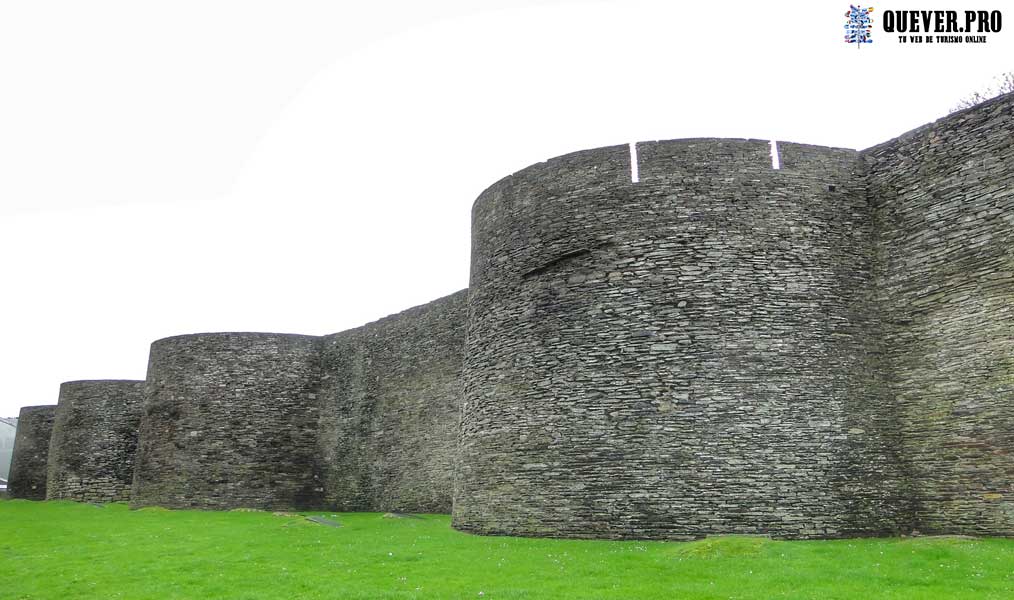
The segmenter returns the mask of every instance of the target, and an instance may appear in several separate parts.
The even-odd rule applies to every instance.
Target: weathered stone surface
[[[781,170],[770,170],[766,143],[736,140],[687,140],[639,144],[641,183],[630,183],[625,146],[574,153],[530,167],[491,186],[473,206],[473,249],[460,462],[454,511],[454,526],[474,532],[581,537],[688,537],[717,533],[762,533],[799,538],[881,534],[914,529],[932,533],[1014,535],[1014,95],[1007,95],[862,152],[781,143]]]
[[[919,532],[943,534],[1014,535],[1014,95],[1008,95],[969,110],[957,113],[863,152],[869,167],[869,196],[874,208],[879,243],[876,264],[877,288],[891,398],[897,408],[903,455],[911,484],[912,519]]]
[[[9,478],[9,471],[17,425],[17,418],[6,418],[0,417],[0,479],[7,481]]]
[[[318,353],[319,337],[260,333],[218,333],[171,337],[154,342],[151,347],[131,505],[138,507],[153,505],[178,508],[226,508],[245,507],[265,509],[315,508],[323,503],[316,448],[319,409],[316,393],[319,376]]]
[[[772,170],[767,141],[699,139],[638,144],[640,183],[631,183],[627,146],[606,148],[562,156],[507,177],[484,192],[473,207],[473,248],[460,461],[453,520],[456,528],[483,533],[621,538],[675,538],[724,533],[763,533],[795,538],[890,533],[899,530],[902,472],[897,458],[891,407],[880,387],[870,344],[872,216],[864,194],[862,163],[855,151],[782,143],[782,170]]]
[[[94,380],[62,383],[54,421],[48,461],[47,499],[66,499],[87,502],[129,502],[134,469],[134,462],[143,397],[144,381]]]
[[[152,344],[132,502],[136,506],[223,508],[248,507],[268,509],[309,508],[418,512],[450,512],[453,490],[453,465],[457,441],[467,292],[463,291],[349,331],[322,337],[263,334],[203,334],[170,338]]]
[[[56,405],[39,406],[23,407],[20,411],[10,470],[10,478],[8,482],[8,497],[35,500],[46,500],[47,463],[54,416]]]
[[[467,292],[463,291],[352,330],[325,337],[322,342],[320,449],[322,458],[327,506],[342,510],[421,512],[450,512],[453,490],[453,464],[456,451],[460,405],[460,389]]]
[[[473,247],[470,289],[352,330],[320,338],[269,334],[203,334],[163,339],[152,345],[132,494],[134,506],[296,508],[420,512],[451,510],[455,528],[481,533],[613,538],[684,538],[729,532],[807,538],[890,534],[914,530],[945,534],[1014,535],[1014,117],[1014,95],[1006,95],[862,152],[780,143],[781,170],[771,169],[768,143],[755,140],[679,140],[638,144],[640,181],[632,184],[627,146],[581,151],[535,165],[491,185],[473,206]],[[36,472],[43,425],[27,422],[23,482]]]

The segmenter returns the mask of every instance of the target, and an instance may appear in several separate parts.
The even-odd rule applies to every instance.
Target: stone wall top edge
[[[357,327],[325,335],[320,337],[327,339],[331,339],[359,332],[365,329],[373,327],[381,326],[386,323],[414,316],[425,312],[445,303],[449,303],[462,298],[467,297],[468,287],[438,298],[424,304],[414,306],[369,322]]]
[[[929,132],[948,125],[951,121],[959,121],[982,112],[993,109],[996,105],[1005,104],[1014,105],[1014,91],[990,99],[978,104],[943,116],[931,122],[924,124],[885,141],[858,151],[863,156],[876,154],[887,150],[894,146],[925,134]]]
[[[152,342],[151,348],[173,342],[183,342],[190,341],[195,342],[220,339],[245,340],[281,340],[312,342],[320,340],[322,336],[317,336],[301,334],[261,332],[207,332],[205,333],[197,333],[177,335],[158,339]]]
[[[697,138],[681,138],[650,140],[645,140],[634,142],[637,146],[653,144],[668,145],[687,145],[710,144],[720,144],[724,145],[733,144],[753,145],[758,144],[769,144],[770,140],[753,138],[728,138],[706,137],[701,137]]]
[[[467,296],[468,287],[438,298],[426,303],[408,308],[353,328],[320,336],[288,333],[256,332],[212,332],[185,334],[170,336],[158,339],[152,342],[152,347],[173,341],[190,340],[200,340],[224,338],[245,339],[286,339],[312,341],[339,336],[388,321],[410,316],[414,313],[421,313],[445,303],[449,303]],[[64,383],[84,383],[108,381],[136,381],[134,380],[78,380]]]
[[[123,379],[90,379],[86,380],[73,380],[62,382],[60,387],[67,386],[93,386],[128,385],[144,384],[145,380]]]
[[[57,405],[53,404],[51,405],[40,405],[28,406],[22,407],[19,411],[21,415],[28,413],[36,412],[51,411],[56,409]]]
[[[556,156],[511,173],[493,183],[480,193],[472,204],[473,212],[480,201],[494,190],[516,178],[522,178],[541,169],[551,168],[559,163],[589,155],[600,154],[605,158],[612,153],[621,153],[625,155],[629,152],[629,144],[623,144],[580,150]],[[745,147],[768,146],[771,140],[754,138],[695,137],[654,140],[645,140],[634,142],[636,148],[651,152],[650,146],[667,147],[714,144],[718,146],[741,145]],[[809,144],[780,140],[776,140],[778,144],[800,149],[829,152],[850,152],[859,154],[857,149]]]
[[[959,120],[977,112],[988,110],[998,104],[1007,103],[1014,103],[1014,91],[983,102],[975,106],[946,115],[930,123],[925,124],[879,144],[861,150],[852,148],[808,144],[783,140],[775,140],[781,146],[812,150],[853,152],[860,156],[872,153],[928,131],[954,120]],[[589,154],[601,153],[606,156],[611,152],[627,151],[627,145],[613,145],[589,149],[585,149],[556,156],[513,172],[491,184],[477,196],[472,206],[473,211],[480,200],[493,190],[514,178],[521,177],[535,170],[550,167],[555,163]],[[721,138],[701,137],[699,138],[678,138],[666,140],[646,140],[634,142],[636,146],[649,145],[665,145],[713,143],[727,144],[737,142],[747,145],[762,143],[766,144],[770,141],[753,138]]]
[[[852,148],[832,146],[826,146],[779,140],[776,141],[780,149],[788,147],[826,152],[826,151],[843,152],[858,154],[860,151],[856,149]]]
[[[530,170],[586,155],[597,154],[607,154],[613,152],[628,152],[629,144],[619,144],[586,149],[582,149],[547,158],[546,160],[534,163],[507,175],[491,185],[490,188],[501,182],[521,175]],[[746,144],[762,143],[766,144],[770,141],[751,138],[732,138],[698,137],[696,138],[683,138],[644,140],[633,142],[637,146],[658,144],[675,145],[682,144],[689,145],[707,143],[718,143],[727,144],[733,142],[741,142]]]
[[[606,156],[612,153],[621,152],[625,153],[629,151],[629,145],[613,145],[587,149],[583,149],[555,156],[529,165],[516,171],[514,171],[492,183],[477,196],[472,205],[473,210],[480,200],[491,191],[515,178],[523,177],[540,169],[548,168],[563,161],[600,153]]]

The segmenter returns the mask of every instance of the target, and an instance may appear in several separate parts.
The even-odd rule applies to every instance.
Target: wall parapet
[[[322,337],[266,333],[219,333],[176,336],[155,341],[151,348],[132,497],[133,506],[159,505],[167,507],[374,510],[412,512],[449,512],[451,503],[454,448],[456,444],[466,291],[461,292],[348,331]]]

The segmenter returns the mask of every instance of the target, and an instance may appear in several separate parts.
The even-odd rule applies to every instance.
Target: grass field
[[[166,511],[158,508],[132,511],[121,505],[96,506],[66,502],[0,501],[0,598],[13,600],[60,599],[193,599],[524,598],[672,598],[955,599],[1014,598],[1014,539],[924,538],[787,542],[745,537],[710,538],[699,542],[630,542],[574,541],[473,536],[451,530],[447,515],[424,515],[419,518],[390,518],[370,513],[322,515],[343,524],[339,529],[307,521],[304,516],[251,512]]]

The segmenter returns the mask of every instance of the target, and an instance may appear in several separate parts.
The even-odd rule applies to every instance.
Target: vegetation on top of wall
[[[995,76],[991,82],[981,89],[973,92],[961,99],[949,112],[951,113],[970,108],[988,100],[1004,94],[1014,92],[1014,70]]]

